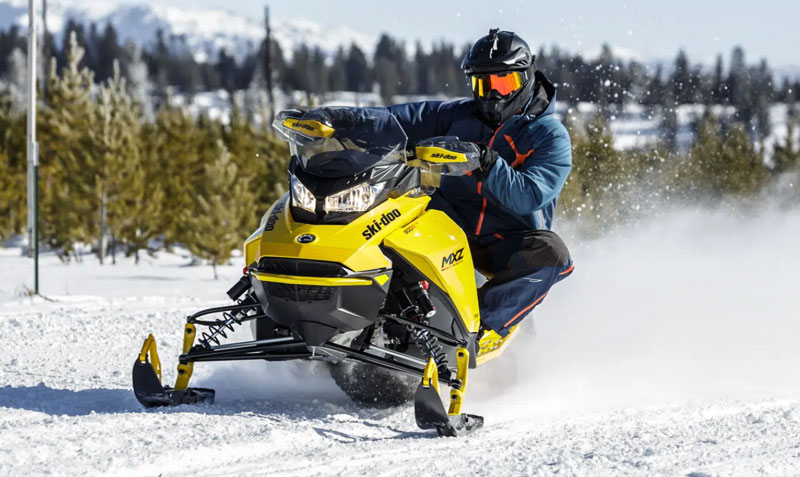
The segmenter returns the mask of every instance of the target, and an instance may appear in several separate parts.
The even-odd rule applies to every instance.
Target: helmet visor
[[[526,78],[525,72],[515,71],[510,72],[486,74],[470,75],[472,89],[475,95],[479,98],[486,98],[492,91],[496,91],[499,95],[504,97],[513,94],[521,88]]]

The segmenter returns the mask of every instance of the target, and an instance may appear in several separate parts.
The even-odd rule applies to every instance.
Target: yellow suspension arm
[[[433,386],[437,393],[439,392],[438,373],[438,369],[436,364],[433,358],[430,358],[424,370],[422,382],[422,386],[427,388]]]
[[[193,371],[193,361],[185,364],[177,364],[178,375],[174,389],[178,390],[182,390],[186,389]],[[196,329],[195,324],[187,323],[184,329],[183,350],[183,354],[188,353],[193,346],[196,335]]]
[[[160,382],[161,378],[161,364],[157,352],[157,348],[155,339],[153,335],[150,333],[144,342],[138,358],[140,362],[144,363],[147,362],[149,356],[150,363],[155,372]]]
[[[457,365],[457,379],[461,381],[462,384],[460,389],[451,388],[450,394],[451,400],[448,415],[459,415],[461,412],[461,408],[466,390],[469,359],[469,352],[466,348],[462,347],[457,349],[456,355]]]

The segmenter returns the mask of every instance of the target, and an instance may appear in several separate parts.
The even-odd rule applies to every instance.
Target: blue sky
[[[427,42],[440,38],[465,43],[483,34],[493,25],[519,32],[532,46],[557,44],[571,51],[584,53],[598,51],[604,41],[616,48],[634,52],[644,59],[672,59],[680,47],[686,48],[692,61],[712,62],[717,53],[722,53],[727,61],[732,46],[744,46],[749,62],[765,56],[774,66],[800,66],[800,0],[728,1],[712,0],[632,1],[551,0],[459,1],[405,0],[386,1],[340,0],[306,0],[300,1],[275,0],[268,2],[276,19],[302,17],[323,24],[343,24],[366,33],[375,34],[385,31],[408,40],[421,39]],[[205,7],[222,8],[261,17],[265,0],[170,0],[169,4],[189,8]],[[146,0],[152,3],[167,3],[162,0]]]

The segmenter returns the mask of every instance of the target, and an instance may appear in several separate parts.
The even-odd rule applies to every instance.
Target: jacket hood
[[[555,110],[555,103],[557,90],[556,86],[552,84],[542,72],[537,70],[534,74],[535,82],[535,87],[531,100],[525,109],[523,113],[535,117],[553,114]]]

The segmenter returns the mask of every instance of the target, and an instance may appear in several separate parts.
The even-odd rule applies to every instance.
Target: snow
[[[226,301],[224,292],[242,271],[239,263],[220,268],[221,279],[215,282],[210,266],[191,266],[184,252],[143,257],[138,266],[129,258],[102,267],[87,255],[82,263],[61,264],[52,254],[42,257],[42,298],[24,298],[19,292],[30,285],[30,264],[14,247],[0,252],[0,335],[5,338],[0,368],[0,475],[429,475],[798,475],[800,468],[800,382],[796,379],[800,356],[800,308],[795,297],[800,212],[773,212],[766,205],[759,216],[743,216],[727,211],[685,210],[636,224],[609,237],[589,240],[573,236],[568,223],[560,229],[576,260],[576,274],[557,286],[535,314],[535,329],[530,318],[507,354],[471,374],[464,411],[485,415],[486,427],[468,438],[448,439],[415,428],[411,406],[380,411],[356,407],[335,387],[322,365],[303,363],[198,363],[192,384],[217,388],[217,403],[158,410],[142,410],[130,391],[130,368],[143,339],[150,331],[157,337],[166,380],[174,379],[183,319],[189,312]],[[236,340],[250,338],[246,328],[233,335]]]

